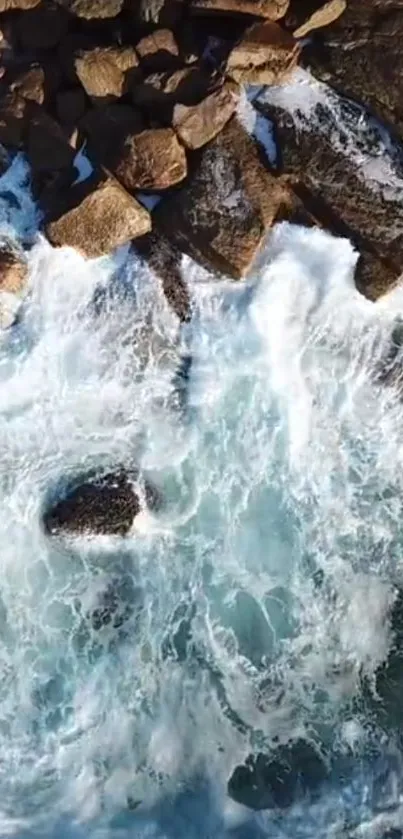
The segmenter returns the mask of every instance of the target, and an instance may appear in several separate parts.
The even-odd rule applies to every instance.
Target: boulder
[[[187,163],[185,150],[179,142],[173,130],[168,128],[146,130],[138,134],[132,134],[127,137],[119,155],[119,160],[114,163],[113,170],[115,176],[128,191],[143,190],[160,191],[180,183],[187,175]]]
[[[21,149],[23,144],[27,118],[26,114],[27,108],[27,101],[15,91],[6,94],[0,101],[0,143],[13,149]]]
[[[69,126],[76,126],[86,112],[87,102],[84,91],[78,87],[73,88],[60,90],[56,97],[56,111],[58,119],[61,124]]]
[[[171,308],[181,322],[189,322],[191,317],[191,308],[189,290],[182,273],[181,266],[182,254],[167,238],[160,233],[154,230],[136,243],[136,249],[140,254],[160,281],[166,298]]]
[[[394,2],[389,4],[385,14],[385,3],[378,0],[349,0],[346,10],[335,22],[321,31],[319,37],[313,39],[303,50],[302,59],[312,70],[317,77],[329,83],[344,94],[365,104],[382,120],[389,123],[399,135],[403,138],[403,54],[400,46],[403,35],[403,6]]]
[[[166,71],[177,68],[179,64],[179,49],[173,34],[169,29],[158,29],[151,34],[141,39],[136,45],[136,51],[141,60],[141,64],[143,72],[148,73]]]
[[[227,74],[237,82],[270,85],[277,84],[288,76],[296,65],[300,52],[300,47],[293,37],[276,23],[266,21],[253,24],[245,33],[237,45],[231,51],[227,60]]]
[[[244,276],[250,267],[268,231],[274,222],[280,218],[289,200],[289,193],[281,181],[269,173],[261,164],[256,146],[245,130],[234,117],[212,143],[204,148],[197,166],[184,188],[158,206],[154,213],[155,222],[177,246],[214,269],[236,278]]]
[[[275,20],[282,18],[286,14],[290,0],[191,0],[190,5],[191,10],[195,11],[208,13],[215,12],[237,14],[244,14]]]
[[[217,136],[234,114],[239,100],[239,89],[237,85],[227,82],[218,90],[211,94],[197,105],[189,106],[178,104],[174,108],[172,125],[182,143],[189,149],[197,149],[205,145]]]
[[[214,87],[214,79],[198,67],[186,67],[169,73],[156,73],[148,75],[142,80],[133,85],[131,92],[134,104],[145,111],[150,117],[165,125],[171,125],[174,107],[178,103],[189,106],[195,105],[202,101]]]
[[[236,767],[228,783],[228,794],[234,801],[253,810],[271,809],[276,808],[284,809],[292,805],[298,797],[315,793],[328,776],[328,772],[325,762],[317,749],[307,740],[299,738],[286,744],[280,745],[268,754],[260,753],[256,756],[251,755],[246,759],[245,764]]]
[[[41,0],[0,0],[0,13],[6,12],[12,10],[29,10],[40,4]]]
[[[116,248],[138,237],[145,235],[151,228],[151,220],[148,211],[132,197],[111,177],[101,177],[96,175],[83,183],[73,187],[66,199],[67,207],[45,226],[48,239],[56,246],[71,246],[88,258],[96,258],[109,253]]]
[[[56,0],[62,7],[78,17],[91,20],[114,18],[121,12],[124,4],[124,0]]]
[[[347,8],[347,0],[303,0],[291,0],[290,6],[285,21],[285,25],[292,31],[295,38],[304,38],[311,32],[322,27],[329,25],[339,18]]]
[[[345,155],[334,142],[335,128],[333,110],[321,107],[313,114],[304,115],[300,112],[296,121],[291,113],[279,106],[263,106],[264,111],[275,122],[275,133],[280,153],[282,172],[293,177],[307,191],[304,197],[311,202],[314,215],[321,220],[324,226],[336,234],[350,237],[362,255],[358,267],[357,286],[369,299],[375,299],[397,281],[403,262],[403,208],[398,200],[392,198],[385,200],[380,186],[360,176],[359,168],[354,160]]]
[[[53,172],[71,168],[75,155],[74,149],[69,144],[63,131],[56,121],[39,106],[34,102],[28,102],[26,112],[27,122],[25,138],[26,153],[32,168],[36,172]]]
[[[121,470],[98,476],[91,475],[77,481],[75,486],[69,489],[64,497],[46,511],[43,517],[44,530],[51,535],[97,535],[102,534],[123,536],[128,534],[136,517],[145,507],[138,489],[138,474]],[[157,507],[160,500],[158,492],[146,482],[144,489],[144,500],[146,505],[151,508]]]
[[[9,90],[16,93],[25,99],[29,99],[41,105],[45,102],[45,73],[43,67],[37,65],[24,72],[19,73],[9,84]]]
[[[20,294],[25,287],[28,275],[28,268],[26,259],[22,250],[13,243],[6,239],[0,240],[0,292],[6,292],[12,294]]]
[[[87,140],[87,152],[94,161],[111,169],[119,158],[121,150],[127,137],[144,130],[145,126],[144,118],[139,110],[125,104],[114,103],[109,105],[101,106],[88,111],[80,122],[80,129]]]
[[[18,18],[15,24],[15,34],[23,50],[30,51],[48,49],[54,48],[60,41],[67,30],[68,22],[68,17],[63,9],[50,0],[41,0],[41,3],[34,8],[29,10]]]
[[[75,59],[75,67],[77,75],[85,91],[95,102],[105,103],[121,97],[125,91],[133,71],[137,67],[139,62],[133,47],[98,47],[91,50],[81,52]]]

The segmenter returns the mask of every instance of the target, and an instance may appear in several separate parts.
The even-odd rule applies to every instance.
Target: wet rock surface
[[[142,500],[135,486],[139,475],[123,470],[95,477],[91,476],[81,481],[53,506],[45,512],[43,519],[45,531],[51,535],[111,535],[124,536],[128,534],[137,515],[144,509]],[[146,482],[144,490],[145,504],[151,508],[158,507],[161,498],[155,488]]]

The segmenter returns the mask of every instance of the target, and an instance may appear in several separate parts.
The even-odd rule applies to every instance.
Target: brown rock
[[[182,275],[181,266],[182,253],[164,236],[160,232],[153,231],[136,243],[136,249],[147,262],[149,266],[161,282],[164,292],[169,304],[181,322],[189,322],[191,315],[189,289]]]
[[[60,91],[57,95],[56,100],[56,110],[58,119],[63,125],[72,126],[76,125],[83,116],[86,110],[86,98],[84,92],[81,88],[77,87]]]
[[[145,235],[151,228],[151,220],[148,212],[111,177],[103,178],[96,177],[73,188],[68,195],[70,208],[46,225],[46,232],[49,239],[56,246],[71,246],[88,258],[96,258],[109,253],[118,247],[138,237]]]
[[[227,61],[227,74],[237,81],[258,84],[276,85],[285,78],[292,70],[296,64],[300,53],[300,47],[291,35],[282,29],[278,24],[270,22],[255,23],[249,28],[236,46],[232,50]]]
[[[31,9],[38,5],[42,0],[0,0],[0,13],[15,9],[26,10]]]
[[[69,169],[72,165],[74,157],[74,151],[69,144],[64,133],[56,121],[34,102],[28,102],[26,111],[27,121],[25,143],[26,141],[26,153],[33,170],[37,172],[58,171],[65,169]]]
[[[221,89],[213,93],[196,106],[188,106],[177,104],[174,109],[172,125],[184,145],[191,149],[198,149],[216,137],[233,115],[239,99],[239,88],[235,85],[227,82]]]
[[[289,200],[288,194],[282,183],[266,171],[260,162],[255,144],[234,117],[214,141],[204,149],[198,166],[185,187],[171,198],[161,203],[154,214],[156,222],[171,240],[194,257],[215,269],[236,278],[244,276],[250,267],[269,229],[283,211]]]
[[[339,151],[333,141],[336,128],[332,122],[331,115],[322,114],[323,125],[320,131],[315,128],[312,115],[304,118],[300,113],[297,127],[291,114],[281,108],[271,106],[265,110],[275,122],[277,139],[281,151],[282,171],[295,177],[297,191],[303,195],[304,202],[331,232],[351,238],[361,254],[357,275],[357,285],[366,296],[373,299],[398,279],[403,261],[403,209],[399,200],[391,198],[386,200],[379,186],[366,181],[360,175],[357,164]]]
[[[147,36],[140,40],[136,45],[136,51],[141,60],[142,70],[147,73],[167,71],[178,66],[179,62],[179,49],[173,34],[169,29],[160,29]]]
[[[99,47],[92,50],[86,51],[77,56],[75,60],[75,67],[77,75],[87,94],[95,100],[104,103],[111,100],[120,98],[123,94],[131,72],[138,66],[138,59],[134,49],[130,47],[114,48]]]
[[[61,40],[67,29],[68,21],[67,16],[63,9],[56,5],[50,0],[41,0],[41,4],[28,11],[17,19],[15,27],[17,37],[23,49],[28,50],[34,50],[49,49],[55,47]]]
[[[91,20],[96,19],[115,18],[123,8],[124,0],[57,0],[57,2],[70,12],[78,17]]]
[[[290,0],[191,0],[191,10],[209,13],[210,12],[226,12],[234,14],[246,14],[269,19],[270,20],[277,20],[281,18],[286,14]]]
[[[15,294],[20,294],[26,284],[28,273],[27,262],[23,253],[16,245],[8,240],[2,240],[0,243],[0,292],[5,292]]]
[[[36,66],[18,75],[10,84],[10,90],[16,93],[25,99],[30,99],[40,105],[44,104],[45,96],[45,74],[44,69],[40,66]]]
[[[173,130],[168,128],[146,130],[138,134],[133,134],[127,137],[119,155],[119,159],[113,167],[114,174],[128,191],[142,190],[160,191],[180,183],[187,175],[187,164],[185,151],[179,142]]]
[[[119,159],[122,148],[128,136],[143,131],[145,127],[144,119],[141,113],[129,105],[117,103],[91,109],[80,123],[80,129],[87,139],[87,152],[94,161],[111,169]]]
[[[349,0],[346,10],[340,18],[320,32],[320,39],[315,39],[304,49],[302,57],[316,75],[347,95],[364,103],[380,118],[393,126],[403,138],[403,53],[400,46],[403,38],[403,5],[395,1],[386,5],[378,0]]]
[[[331,24],[340,17],[347,7],[347,0],[302,0],[291,0],[290,7],[285,22],[288,28],[290,28],[295,38],[301,38],[305,37],[312,31]]]

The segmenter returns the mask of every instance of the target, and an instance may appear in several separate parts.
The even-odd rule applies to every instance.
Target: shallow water
[[[0,340],[0,556],[0,834],[10,836],[201,839],[272,837],[380,837],[403,824],[401,754],[393,722],[381,726],[374,710],[359,701],[363,679],[370,681],[390,646],[389,608],[403,579],[401,401],[398,387],[380,386],[375,374],[387,354],[395,318],[403,313],[403,292],[399,288],[375,306],[354,289],[355,254],[349,242],[319,231],[279,225],[270,236],[254,278],[242,285],[218,282],[184,257],[182,270],[192,289],[194,318],[181,332],[156,280],[136,256],[123,249],[113,258],[87,263],[71,250],[54,250],[36,234],[36,212],[25,183],[28,172],[18,157],[0,185],[14,192],[22,208],[0,213],[4,231],[30,243],[30,288],[17,322]],[[128,539],[52,542],[40,528],[43,508],[71,476],[91,468],[136,465],[163,490],[163,510],[142,516]],[[297,801],[287,812],[266,811],[255,815],[229,800],[225,786],[234,767],[250,753],[303,734],[319,746],[332,771],[319,797]],[[130,613],[121,626],[94,627],[89,616],[102,592],[121,581],[130,603]],[[177,394],[178,368],[184,355],[192,359],[185,388]]]

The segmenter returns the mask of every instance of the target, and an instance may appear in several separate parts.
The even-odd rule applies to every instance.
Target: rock
[[[98,47],[91,50],[81,52],[75,59],[75,67],[77,75],[87,94],[97,102],[105,103],[121,97],[125,91],[133,71],[138,65],[138,59],[133,47]]]
[[[86,112],[86,98],[83,90],[78,87],[63,90],[58,93],[56,99],[56,111],[58,119],[63,125],[72,126],[76,126]]]
[[[134,584],[133,578],[129,574],[125,574],[120,578],[115,578],[110,580],[106,588],[98,593],[94,606],[87,611],[86,616],[90,621],[93,629],[98,631],[107,626],[111,627],[115,629],[119,628],[132,617],[135,612],[139,614],[143,606],[142,595],[142,589]]]
[[[151,24],[167,27],[172,27],[178,24],[183,14],[186,7],[186,0],[140,0],[138,9],[136,6],[137,16],[141,21]]]
[[[25,99],[30,99],[40,105],[44,104],[45,96],[45,73],[43,68],[39,65],[31,68],[25,72],[20,73],[9,85],[9,89]]]
[[[190,68],[186,67],[178,70],[173,73],[158,73],[147,76],[132,87],[132,98],[135,105],[146,111],[150,118],[167,125],[171,125],[175,105],[179,103],[189,106],[195,105],[205,98],[214,85],[214,80],[206,73],[197,67]]]
[[[184,188],[158,206],[154,213],[155,222],[177,246],[214,269],[237,278],[244,276],[250,267],[270,227],[280,217],[290,197],[283,184],[266,170],[260,162],[255,144],[234,117],[214,141],[203,150],[199,163]]]
[[[48,239],[56,246],[71,246],[88,258],[96,258],[109,253],[116,248],[138,237],[145,235],[151,228],[151,220],[148,211],[133,198],[111,177],[103,178],[95,176],[69,191],[67,208],[45,226]]]
[[[246,32],[240,41],[230,52],[227,62],[227,74],[236,81],[245,83],[270,85],[277,84],[288,76],[295,66],[299,57],[300,47],[292,36],[275,23],[266,21],[253,24]]]
[[[400,45],[403,34],[403,6],[394,2],[389,4],[385,14],[385,3],[378,0],[368,0],[364,4],[359,0],[349,0],[346,10],[340,18],[320,32],[320,38],[316,38],[304,48],[302,58],[317,76],[330,84],[345,95],[364,103],[382,120],[391,124],[399,135],[403,138],[403,95],[402,91],[403,57]]]
[[[64,10],[49,0],[41,0],[41,3],[18,18],[15,25],[16,35],[24,51],[50,49],[56,46],[60,41],[67,30],[68,22],[68,18]]]
[[[21,10],[29,10],[40,4],[41,0],[0,0],[0,13],[18,9]]]
[[[189,149],[197,149],[205,145],[217,136],[233,115],[239,101],[239,89],[236,85],[226,82],[223,87],[209,96],[197,105],[189,106],[178,104],[174,108],[172,125],[182,143]]]
[[[189,290],[182,273],[181,266],[182,254],[169,240],[160,233],[153,230],[150,234],[136,242],[136,249],[146,261],[151,269],[160,280],[166,297],[170,306],[181,322],[188,322],[191,317],[191,308]]]
[[[281,153],[282,172],[293,176],[307,191],[306,199],[311,200],[313,216],[322,220],[323,225],[333,233],[351,238],[362,255],[361,263],[358,267],[360,278],[357,284],[365,295],[371,299],[375,299],[397,281],[403,262],[403,210],[398,200],[385,200],[379,187],[361,177],[357,163],[342,153],[334,142],[334,134],[337,129],[332,110],[322,107],[304,117],[300,112],[297,125],[291,113],[279,107],[263,106],[264,112],[274,120],[276,137]]]
[[[69,144],[62,130],[56,121],[45,112],[42,107],[33,102],[29,102],[26,109],[27,123],[25,142],[26,142],[26,153],[32,168],[36,172],[58,171],[71,168],[75,154],[74,150]]]
[[[140,40],[136,45],[136,51],[141,60],[142,70],[147,73],[166,71],[177,68],[179,64],[179,49],[173,34],[169,29],[160,29],[147,36]]]
[[[25,287],[28,275],[28,266],[23,251],[8,239],[2,239],[0,242],[0,292],[6,292],[12,294],[20,294]]]
[[[16,92],[10,92],[0,100],[0,142],[6,146],[15,149],[22,149],[26,123],[26,119],[27,101]]]
[[[124,0],[56,0],[60,5],[71,13],[79,17],[90,20],[114,18],[121,12],[124,4]]]
[[[144,504],[135,485],[138,480],[137,474],[128,472],[122,469],[116,472],[108,473],[98,477],[91,475],[77,481],[76,486],[68,490],[65,497],[45,512],[43,519],[45,531],[51,535],[80,535],[99,534],[124,536],[128,534],[136,517],[144,508]],[[159,496],[155,489],[146,483],[144,493],[146,505],[152,508],[158,506]]]
[[[0,177],[7,171],[10,165],[10,157],[5,147],[0,144]],[[1,193],[3,200],[7,200],[7,198],[4,198],[5,193]],[[9,193],[11,197],[11,194],[14,198],[14,193]]]
[[[100,106],[89,111],[80,122],[80,129],[87,139],[87,152],[94,161],[111,169],[119,159],[120,153],[127,137],[143,131],[145,127],[144,119],[140,111],[128,105],[119,103],[116,103],[104,106]]]
[[[290,0],[191,0],[190,6],[192,11],[196,11],[209,13],[214,12],[225,12],[235,14],[245,14],[269,19],[270,20],[277,20],[285,16]]]
[[[301,0],[291,0],[290,7],[286,17],[285,24],[292,31],[295,38],[304,38],[312,31],[331,24],[341,16],[347,7],[347,0],[306,0],[302,3]]]
[[[178,141],[174,131],[168,128],[146,130],[138,134],[128,136],[120,152],[119,159],[113,167],[114,174],[126,189],[130,191],[141,190],[161,191],[179,183],[187,176],[187,164],[185,150]]]
[[[279,808],[283,809],[292,805],[299,795],[308,795],[314,793],[327,777],[328,773],[325,763],[317,750],[309,741],[300,738],[285,745],[280,745],[268,754],[259,753],[256,757],[250,755],[244,764],[236,767],[228,783],[228,794],[236,802],[254,810]]]

